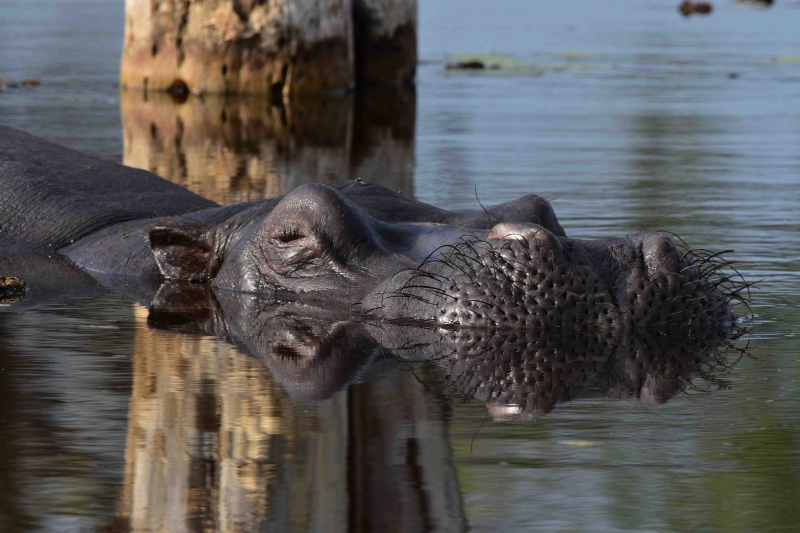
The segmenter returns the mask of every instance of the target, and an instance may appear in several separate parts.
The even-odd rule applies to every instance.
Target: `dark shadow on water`
[[[178,101],[168,94],[125,91],[120,92],[124,147],[123,164],[145,169],[221,204],[227,204],[282,195],[301,184],[361,178],[409,195],[413,194],[414,144],[416,113],[416,94],[413,88],[368,89],[353,96],[323,98],[276,103],[262,97],[190,97]]]

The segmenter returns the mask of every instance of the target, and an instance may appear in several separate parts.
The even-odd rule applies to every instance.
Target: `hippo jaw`
[[[720,281],[731,283],[729,278],[714,275],[717,264],[680,251],[668,233],[633,234],[624,238],[587,241],[558,237],[536,224],[500,224],[492,229],[487,238],[467,237],[428,259],[417,268],[399,273],[381,285],[364,300],[365,313],[384,319],[422,321],[449,327],[582,330],[597,329],[613,332],[625,328],[680,326],[694,330],[729,329],[736,318],[730,302],[741,287],[735,287],[723,295]]]

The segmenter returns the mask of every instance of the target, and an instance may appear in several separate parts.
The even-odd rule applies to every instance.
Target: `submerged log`
[[[124,88],[171,91],[177,93],[256,94],[287,98],[293,95],[339,93],[354,87],[357,76],[367,84],[400,84],[413,80],[416,66],[417,0],[126,0],[126,28],[121,64],[120,85]]]

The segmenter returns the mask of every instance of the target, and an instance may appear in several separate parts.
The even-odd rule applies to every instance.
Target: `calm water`
[[[769,11],[743,8],[728,0],[716,2],[712,16],[683,19],[673,3],[659,0],[539,2],[420,1],[420,64],[416,93],[367,94],[363,100],[320,100],[279,108],[258,101],[191,98],[181,105],[153,95],[119,94],[116,85],[124,15],[122,1],[0,0],[0,75],[9,80],[41,78],[40,87],[7,89],[0,96],[0,122],[89,153],[150,170],[223,203],[280,194],[305,182],[363,177],[452,210],[494,203],[532,192],[551,198],[566,233],[579,238],[618,235],[643,227],[672,229],[696,246],[733,250],[747,280],[759,280],[747,337],[750,353],[723,375],[723,390],[698,379],[664,403],[607,398],[596,382],[589,397],[560,403],[551,412],[526,422],[510,422],[459,387],[458,374],[438,364],[403,364],[367,344],[349,359],[330,355],[330,346],[358,346],[356,334],[274,321],[268,330],[281,358],[250,357],[206,330],[207,336],[165,331],[142,304],[78,279],[80,289],[37,305],[3,304],[0,324],[0,531],[380,530],[491,531],[797,531],[800,523],[800,163],[800,2],[780,0]],[[443,65],[448,53],[510,53],[537,74],[514,76],[446,73]],[[295,370],[281,360],[331,363],[339,382],[295,386]]]

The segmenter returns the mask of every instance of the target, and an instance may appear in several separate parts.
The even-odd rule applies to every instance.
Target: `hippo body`
[[[360,307],[364,317],[434,323],[450,327],[615,329],[679,323],[694,328],[727,328],[735,318],[730,300],[714,277],[715,264],[680,250],[666,233],[631,234],[623,238],[588,241],[568,238],[547,201],[533,194],[501,205],[464,213],[449,212],[405,197],[380,186],[353,181],[305,185],[282,197],[221,207],[151,173],[101,161],[5,127],[0,127],[0,249],[57,252],[91,274],[125,276],[177,283],[205,284],[217,290],[276,295]]]

